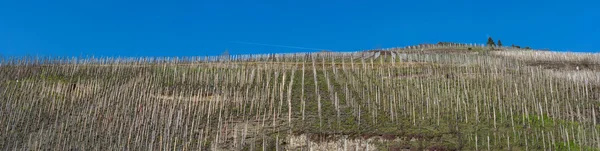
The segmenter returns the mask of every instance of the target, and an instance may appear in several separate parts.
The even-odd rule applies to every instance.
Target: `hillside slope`
[[[381,51],[345,53],[285,54],[174,58],[108,58],[77,60],[26,58],[4,61],[0,66],[0,117],[0,149],[5,150],[273,150],[330,150],[334,149],[359,150],[600,150],[599,120],[600,104],[600,55],[512,50],[491,51],[477,47],[469,50],[466,46],[447,46],[442,47],[413,47]]]

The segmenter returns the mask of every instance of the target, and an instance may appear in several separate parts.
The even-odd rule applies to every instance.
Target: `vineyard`
[[[249,55],[201,57],[139,58],[47,58],[35,57],[7,58],[0,60],[0,150],[413,150],[600,150],[600,54],[547,52],[516,49],[489,50],[485,48],[466,45],[439,47],[411,47],[376,51]]]

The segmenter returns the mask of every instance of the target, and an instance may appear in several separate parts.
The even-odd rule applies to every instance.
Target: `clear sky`
[[[29,55],[76,56],[85,55],[108,56],[176,56],[217,55],[228,49],[231,54],[317,51],[323,49],[346,51],[403,46],[424,43],[435,43],[439,41],[475,43],[485,43],[488,36],[502,40],[505,45],[514,44],[536,48],[549,48],[553,50],[599,52],[600,2],[593,0],[495,0],[414,0],[410,1],[352,0],[201,0],[165,0],[161,1],[147,0],[0,0],[0,55],[8,56]]]

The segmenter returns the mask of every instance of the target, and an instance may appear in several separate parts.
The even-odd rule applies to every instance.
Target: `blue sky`
[[[177,0],[162,1],[146,0],[0,0],[0,55],[8,56],[31,55],[76,56],[85,55],[108,56],[189,56],[218,55],[227,49],[232,54],[317,51],[312,49],[299,49],[304,48],[327,49],[341,51],[350,51],[383,47],[394,47],[442,41],[474,43],[485,43],[488,35],[496,39],[501,39],[505,45],[514,44],[536,48],[549,48],[555,50],[596,52],[600,51],[598,39],[600,24],[600,12],[597,7],[600,2],[575,0],[568,1],[548,0],[501,0],[495,1],[473,0],[426,0],[404,1],[356,0],[212,0],[191,0],[187,1]]]

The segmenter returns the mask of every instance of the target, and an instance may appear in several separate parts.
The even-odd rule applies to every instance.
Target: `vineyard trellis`
[[[458,45],[422,45],[385,49],[381,52],[373,51],[244,55],[193,57],[86,58],[36,57],[8,58],[0,61],[0,117],[0,150],[214,150],[219,149],[242,150],[293,150],[319,146],[320,142],[338,142],[344,149],[375,150],[380,146],[390,149],[400,144],[416,149],[439,148],[466,150],[486,149],[491,150],[598,150],[600,139],[597,114],[600,110],[600,75],[595,67],[599,65],[597,54],[554,53],[517,50],[488,52],[466,51],[466,48],[486,48],[479,44]],[[586,65],[585,71],[579,71],[575,74],[531,65],[532,61],[544,62],[552,61]],[[451,53],[425,52],[440,49],[462,50]],[[368,141],[379,137],[385,141]]]

